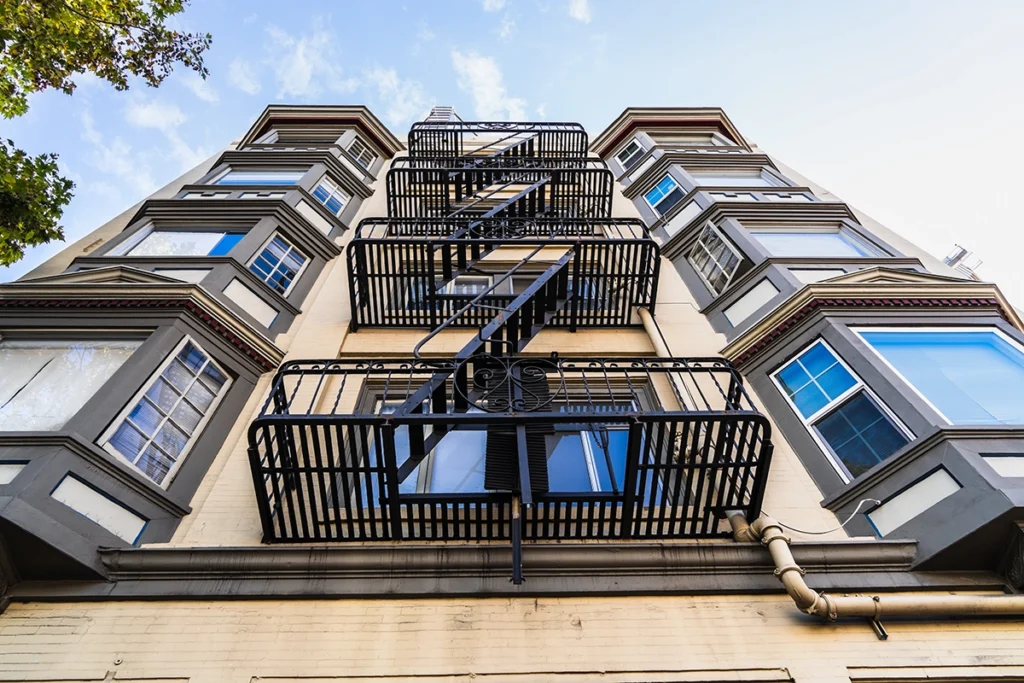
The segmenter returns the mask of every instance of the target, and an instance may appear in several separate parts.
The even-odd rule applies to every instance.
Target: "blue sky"
[[[179,28],[213,33],[206,83],[181,70],[156,91],[140,84],[120,94],[97,80],[83,77],[73,98],[50,92],[32,98],[29,115],[12,121],[0,120],[0,133],[32,152],[58,151],[64,171],[79,184],[64,221],[69,240],[77,239],[240,135],[267,103],[366,103],[395,132],[402,133],[433,104],[454,104],[463,118],[575,120],[596,134],[627,106],[722,106],[748,139],[939,257],[959,241],[983,257],[982,276],[997,281],[1018,306],[1024,306],[1022,221],[1012,200],[1024,194],[1024,75],[1024,2],[720,2],[565,0],[437,0],[433,2],[251,2],[199,0],[176,21]],[[32,250],[22,262],[0,272],[0,281],[16,278],[62,247],[50,245]]]

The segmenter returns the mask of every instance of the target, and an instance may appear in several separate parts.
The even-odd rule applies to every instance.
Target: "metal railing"
[[[588,150],[588,135],[579,123],[539,122],[477,122],[447,121],[443,122],[417,122],[412,125],[408,138],[409,155],[414,157],[435,159],[460,157],[478,154],[497,155],[514,145],[529,144],[529,154],[539,157],[585,157]]]

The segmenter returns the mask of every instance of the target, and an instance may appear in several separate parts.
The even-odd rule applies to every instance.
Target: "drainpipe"
[[[850,595],[835,596],[812,590],[804,580],[805,571],[797,565],[790,549],[790,539],[786,537],[779,522],[767,516],[762,516],[749,525],[741,512],[729,511],[728,516],[735,540],[739,542],[760,542],[767,547],[775,565],[774,573],[780,580],[800,611],[831,621],[851,617],[867,618],[877,621],[883,617],[956,617],[979,616],[1024,616],[1024,595],[996,595],[974,596],[944,595],[886,595],[882,596]]]
[[[637,307],[638,312],[643,325],[658,356],[667,358],[672,356],[659,327],[649,309],[644,307]]]

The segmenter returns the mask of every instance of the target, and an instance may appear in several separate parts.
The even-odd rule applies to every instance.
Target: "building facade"
[[[1024,325],[997,287],[929,255],[749,143],[719,108],[628,109],[597,136],[572,123],[465,122],[444,106],[399,137],[362,106],[272,106],[231,146],[0,291],[0,531],[4,610],[0,617],[0,681],[517,682],[1024,681]]]

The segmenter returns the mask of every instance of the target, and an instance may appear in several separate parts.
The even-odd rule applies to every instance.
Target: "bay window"
[[[122,457],[158,485],[167,485],[172,473],[186,456],[230,385],[229,378],[196,343],[186,338],[116,420],[101,440],[101,445],[109,452]]]
[[[350,145],[348,150],[359,165],[368,170],[378,156],[357,136]]]
[[[818,340],[771,375],[774,382],[816,441],[830,457],[832,463],[847,481],[858,476],[885,459],[909,442],[910,434],[873,395],[862,382],[833,352],[823,341]]]
[[[142,343],[137,341],[40,341],[0,339],[0,431],[53,431],[62,428],[103,385]]]
[[[951,424],[1024,424],[1024,352],[1019,344],[994,328],[939,328],[935,329],[863,329],[857,331],[861,338],[911,387],[928,402]]]
[[[697,186],[722,187],[770,187],[785,186],[783,182],[763,169],[738,169],[734,170],[722,169],[700,169],[688,171],[693,178]]]

